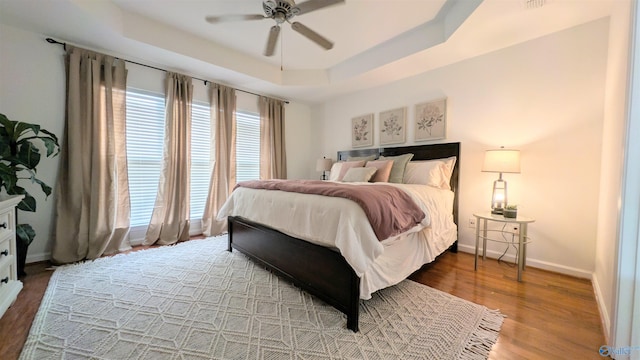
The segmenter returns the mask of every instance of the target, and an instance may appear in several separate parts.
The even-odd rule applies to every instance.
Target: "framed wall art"
[[[399,108],[385,111],[380,113],[379,117],[380,119],[380,145],[404,143],[406,140],[406,107],[402,108]]]
[[[414,131],[415,137],[415,141],[422,141],[444,139],[446,135],[446,99],[442,99],[415,105],[415,126]]]
[[[373,130],[374,114],[372,113],[352,118],[352,147],[356,147],[373,146]]]

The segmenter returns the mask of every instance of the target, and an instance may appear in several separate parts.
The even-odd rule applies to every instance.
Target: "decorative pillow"
[[[371,167],[353,167],[348,170],[341,181],[345,182],[368,182],[377,170],[377,168]]]
[[[393,164],[389,178],[388,182],[393,183],[402,183],[406,166],[409,161],[413,158],[414,154],[410,153],[397,156],[390,156],[386,157],[384,156],[380,156],[379,160],[393,160]]]
[[[453,165],[455,162],[455,157],[450,157],[452,158],[421,161],[413,161],[408,163],[406,167],[403,181],[407,184],[420,184],[427,185],[441,189],[445,189],[450,190],[450,180],[453,169]]]
[[[353,157],[349,156],[347,159],[347,161],[357,161],[361,160],[368,161],[372,161],[376,159],[376,155],[369,155],[371,156]]]
[[[373,167],[377,169],[376,173],[374,175],[370,181],[373,182],[388,182],[391,171],[393,164],[393,160],[378,160],[374,161],[368,161],[365,166],[368,167]]]
[[[342,181],[343,178],[346,173],[350,168],[359,167],[363,167],[365,163],[365,161],[361,160],[359,161],[350,161],[342,162],[341,165],[339,175],[337,181]]]
[[[339,178],[342,165],[342,162],[337,162],[333,164],[330,171],[329,178],[330,181],[338,181],[338,177]]]

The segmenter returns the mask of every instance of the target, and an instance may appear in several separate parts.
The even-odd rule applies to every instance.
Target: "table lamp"
[[[325,172],[331,170],[333,163],[332,159],[323,157],[322,159],[318,159],[316,163],[316,171],[322,171],[322,175],[321,179],[324,180],[328,179],[327,178]]]
[[[491,207],[491,214],[503,214],[503,211],[507,204],[507,182],[502,179],[502,173],[520,173],[520,154],[519,150],[504,149],[502,146],[500,149],[488,150],[485,153],[484,161],[482,169],[482,172],[495,172],[499,173],[499,178],[493,183],[493,187]]]

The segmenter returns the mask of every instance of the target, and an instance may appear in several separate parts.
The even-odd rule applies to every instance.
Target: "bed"
[[[221,211],[221,216],[227,216],[229,236],[228,251],[237,250],[306,291],[316,296],[347,315],[347,328],[358,332],[359,302],[381,287],[392,285],[404,279],[423,264],[434,260],[440,254],[448,249],[457,252],[457,239],[460,148],[459,142],[418,146],[386,148],[358,149],[338,152],[338,161],[345,161],[349,158],[371,156],[377,158],[381,156],[387,158],[410,153],[414,155],[411,161],[442,159],[455,157],[450,179],[451,205],[450,209],[455,229],[449,229],[448,243],[440,243],[438,248],[423,250],[427,255],[411,260],[411,267],[398,268],[397,274],[394,270],[394,261],[385,260],[385,256],[377,256],[374,262],[375,266],[365,271],[350,257],[343,250],[303,236],[299,236],[285,228],[266,224],[239,211],[228,211],[227,202]],[[390,241],[384,245],[384,254],[406,254],[411,244],[422,244],[427,242],[419,239],[423,235],[421,230],[402,238],[402,241]],[[321,196],[299,194],[299,196]],[[369,239],[357,239],[364,242]]]

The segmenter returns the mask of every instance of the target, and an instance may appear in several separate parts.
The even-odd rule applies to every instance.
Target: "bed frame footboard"
[[[228,251],[236,249],[280,276],[285,278],[297,286],[328,303],[347,315],[347,327],[354,332],[358,332],[359,310],[359,292],[360,280],[341,254],[335,250],[310,243],[290,236],[275,230],[239,217],[229,216],[228,221],[229,240]]]

